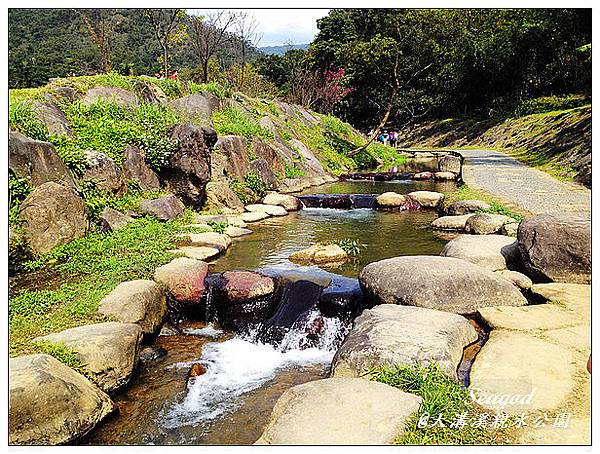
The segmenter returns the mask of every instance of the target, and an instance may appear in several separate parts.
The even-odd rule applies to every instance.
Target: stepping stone
[[[127,384],[137,366],[142,334],[140,326],[136,324],[112,322],[108,322],[77,327],[37,338],[33,341],[42,341],[54,344],[63,344],[73,350],[84,365],[91,381],[104,391],[108,392],[116,390]]]
[[[481,308],[477,311],[484,321],[493,329],[505,329],[522,331],[539,330],[547,330],[568,327],[583,323],[582,318],[575,313],[555,306],[550,304],[541,304],[522,307],[514,307],[502,306]]]
[[[483,213],[481,214],[477,214],[469,218],[466,223],[465,228],[466,232],[468,233],[480,235],[486,235],[498,233],[503,226],[508,223],[513,223],[514,219],[507,216],[496,214]]]
[[[424,364],[437,363],[450,378],[457,380],[457,368],[462,358],[464,348],[478,339],[478,334],[467,319],[457,314],[409,306],[402,306],[383,304],[366,311],[354,321],[354,326],[335,355],[332,365],[332,375],[358,377],[365,375],[373,367],[413,364],[417,363]]]
[[[466,225],[467,220],[474,214],[467,214],[463,215],[442,216],[432,222],[431,226],[436,229],[447,230],[464,230]]]
[[[223,215],[206,215],[194,213],[193,215],[193,219],[195,223],[201,223],[205,224],[209,221],[220,222],[226,222],[227,218]]]
[[[199,260],[192,259],[185,257],[181,257],[173,260],[167,264],[157,268],[154,274],[154,280],[167,290],[173,299],[178,302],[191,305],[199,303],[205,291],[205,279],[208,273],[208,264]]]
[[[415,191],[408,194],[409,197],[416,201],[422,206],[428,208],[437,208],[444,199],[444,194],[432,191]]]
[[[541,296],[546,299],[551,303],[578,313],[586,320],[591,320],[590,316],[591,310],[591,286],[584,284],[550,283],[546,284],[534,284],[531,289],[532,293]]]
[[[501,330],[494,330],[474,361],[470,376],[470,390],[479,405],[496,412],[505,412],[511,414],[519,414],[523,412],[530,414],[536,411],[550,411],[568,404],[567,399],[576,386],[574,360],[572,353],[563,347],[525,333]],[[512,402],[502,404],[502,397],[507,395],[512,397]]]
[[[516,240],[511,237],[499,235],[460,235],[445,245],[440,255],[462,259],[492,271],[503,270],[512,264],[517,262],[519,258],[519,254]]]
[[[263,433],[255,444],[307,445],[373,445],[390,444],[403,433],[405,422],[417,411],[422,400],[419,396],[408,394],[386,384],[355,378],[327,378],[298,385],[289,389],[279,398]]]
[[[231,238],[227,235],[214,232],[205,232],[203,233],[184,233],[178,234],[175,238],[175,244],[178,246],[202,246],[215,248],[224,251],[231,245]]]
[[[266,213],[262,212],[256,212],[246,212],[241,214],[240,216],[243,221],[249,223],[260,221],[270,217],[270,215]]]
[[[300,206],[300,202],[298,198],[289,195],[276,193],[277,192],[271,192],[266,195],[263,200],[263,204],[270,205],[278,205],[283,207],[288,211],[295,211],[299,210]]]
[[[186,257],[193,259],[200,260],[206,260],[211,259],[221,254],[220,250],[216,248],[201,246],[183,246],[176,249],[167,251],[176,254],[182,254]]]
[[[288,213],[286,209],[281,206],[275,205],[256,204],[246,205],[245,209],[249,212],[258,212],[265,213],[272,216],[286,216]]]
[[[482,200],[464,200],[453,203],[449,206],[447,210],[449,215],[463,215],[471,213],[475,213],[479,211],[484,211],[490,209],[490,205]]]
[[[232,238],[240,237],[248,235],[253,233],[253,231],[248,229],[232,226],[228,226],[225,231],[225,234]]]
[[[244,221],[240,215],[234,215],[232,216],[227,216],[226,218],[226,222],[230,225],[237,227],[244,228],[247,226],[245,221]]]

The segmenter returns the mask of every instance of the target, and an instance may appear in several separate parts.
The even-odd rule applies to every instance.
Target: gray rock
[[[44,124],[51,135],[60,135],[70,137],[73,135],[67,119],[62,111],[54,104],[50,102],[46,102],[34,101],[32,105],[38,119]]]
[[[122,195],[127,189],[127,184],[122,171],[110,157],[103,153],[89,150],[85,152],[86,162],[86,169],[82,179],[93,183],[97,189],[117,195]]]
[[[265,160],[260,158],[254,160],[249,163],[249,172],[252,172],[259,176],[262,181],[265,185],[267,189],[271,190],[276,189],[278,185],[278,181],[273,171],[271,164]]]
[[[160,182],[158,176],[145,161],[144,155],[143,151],[134,145],[129,145],[124,152],[125,158],[123,165],[123,171],[124,177],[128,180],[136,180],[142,189],[147,190],[156,190],[160,189]]]
[[[70,188],[54,182],[48,182],[41,185],[28,195],[21,205],[19,215],[20,219],[24,221],[24,229],[27,234],[32,251],[36,254],[43,254],[58,246],[83,237],[88,229],[88,218],[86,206],[81,198]]]
[[[167,311],[167,307],[165,294],[156,282],[148,280],[135,280],[133,281],[127,281],[120,284],[100,302],[98,312],[104,315],[113,317],[121,323],[134,323],[139,325],[145,335],[151,335],[157,333],[160,329]]]
[[[70,186],[75,186],[71,173],[67,168],[51,143],[33,140],[17,132],[10,131],[9,134],[8,148],[9,154],[9,169],[18,178],[26,178],[31,185],[35,187],[51,181],[61,181]]]
[[[424,365],[437,363],[450,378],[457,380],[457,369],[462,358],[464,347],[477,340],[478,334],[466,318],[456,314],[415,307],[391,305],[380,305],[370,310],[366,310],[355,321],[352,329],[336,353],[332,365],[332,375],[358,377],[367,374],[374,367],[413,364],[419,363]]]
[[[140,325],[114,322],[108,322],[99,324],[87,325],[65,330],[35,339],[35,340],[64,345],[73,350],[84,366],[90,380],[105,392],[115,391],[128,383],[137,365],[142,335]]]
[[[142,200],[140,203],[140,208],[143,213],[154,216],[161,220],[171,220],[183,215],[185,207],[181,201],[173,194],[170,194],[166,196],[151,200]]]
[[[364,292],[378,303],[408,305],[464,314],[474,313],[479,307],[496,306],[523,306],[528,302],[511,283],[492,272],[464,260],[448,257],[426,256],[406,256],[383,260],[369,264],[360,272],[359,279]]]
[[[512,223],[508,223],[502,226],[501,230],[500,228],[500,234],[513,237],[517,237],[518,228],[519,224],[518,222],[514,222]]]
[[[421,402],[421,398],[385,384],[356,378],[331,378],[309,382],[295,386],[285,391],[276,403],[270,418],[261,436],[254,444],[293,445],[373,445],[390,444],[403,433],[405,424],[412,414],[417,411]]]
[[[73,88],[69,87],[54,87],[50,92],[44,93],[44,99],[50,102],[66,102],[70,103],[75,101],[77,98],[77,92]]]
[[[248,143],[246,138],[242,136],[227,135],[219,137],[215,145],[215,152],[221,154],[224,158],[222,165],[223,169],[216,170],[216,177],[223,176],[243,181],[249,170],[250,161],[248,155]]]
[[[205,191],[206,193],[206,200],[204,208],[210,211],[214,211],[219,209],[226,208],[234,211],[235,212],[242,212],[244,209],[244,205],[238,196],[229,186],[225,181],[212,181],[207,183]]]
[[[305,187],[302,180],[298,178],[286,178],[281,181],[279,186],[278,191],[282,193],[293,193],[302,191]]]
[[[479,211],[484,211],[490,209],[490,205],[482,200],[464,200],[453,203],[449,206],[447,210],[449,215],[463,215],[471,213],[475,213]]]
[[[557,282],[591,283],[591,220],[566,214],[561,216],[548,214],[543,214],[523,221],[519,226],[517,235],[519,250],[525,267],[532,277],[543,280],[551,280]]]
[[[99,101],[104,101],[113,102],[121,106],[133,108],[138,106],[138,97],[132,92],[119,87],[114,87],[98,86],[89,90],[81,101],[84,105],[89,106],[98,102]]]
[[[175,194],[189,206],[200,206],[204,198],[206,185],[211,179],[211,152],[217,138],[216,133],[212,128],[180,124],[172,126],[169,132],[169,138],[177,143],[177,147],[170,155],[168,161],[161,172],[161,178],[167,190]]]
[[[503,270],[515,265],[518,263],[519,257],[517,243],[514,238],[500,235],[459,235],[458,237],[448,242],[443,249],[440,255],[462,259],[492,271]]]
[[[285,216],[289,213],[281,206],[277,205],[257,204],[250,204],[245,207],[246,211],[253,212],[265,213],[271,216]]]
[[[12,358],[9,362],[9,396],[10,402],[8,414],[9,445],[55,445],[68,443],[84,435],[92,429],[116,408],[110,398],[91,383],[85,377],[74,371],[51,356],[42,354]]]
[[[172,101],[168,104],[172,109],[185,118],[189,120],[193,120],[197,124],[208,126],[212,124],[212,114],[220,108],[220,100],[213,94],[204,92],[202,93],[192,94]]]
[[[524,290],[529,290],[533,285],[532,280],[527,276],[519,272],[510,270],[500,270],[496,272],[497,274],[508,280],[518,287]]]
[[[469,233],[481,235],[485,235],[498,233],[504,224],[515,221],[513,219],[507,216],[495,214],[481,213],[483,214],[477,214],[469,218],[466,223],[465,228],[466,232]]]
[[[106,206],[100,215],[99,219],[100,225],[103,231],[113,231],[118,230],[126,226],[131,222],[135,220],[132,217]]]
[[[437,208],[441,204],[444,199],[444,194],[432,191],[415,191],[408,194],[408,196],[417,202],[422,206],[428,208]]]
[[[285,163],[284,159],[280,153],[273,147],[268,143],[264,141],[259,137],[255,136],[252,141],[252,150],[257,157],[269,163],[273,171],[283,175],[285,174]]]
[[[452,172],[456,174],[461,174],[461,158],[457,156],[451,155],[446,155],[439,159],[438,164],[438,168],[440,172]]]

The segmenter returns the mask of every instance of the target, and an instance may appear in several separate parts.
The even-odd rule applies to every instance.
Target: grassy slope
[[[579,107],[532,114],[520,117],[504,119],[490,119],[481,121],[474,119],[449,119],[425,123],[404,130],[403,139],[403,146],[433,148],[451,147],[455,148],[468,147],[486,148],[506,152],[527,164],[541,169],[561,179],[577,181],[591,186],[591,104]]]

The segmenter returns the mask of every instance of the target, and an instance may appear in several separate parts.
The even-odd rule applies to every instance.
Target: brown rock
[[[132,217],[106,206],[100,215],[99,220],[102,231],[113,231],[118,230],[124,227],[134,220]]]
[[[242,271],[228,271],[223,274],[223,289],[230,301],[242,301],[269,295],[274,291],[274,282],[272,278],[254,272]]]
[[[85,156],[87,161],[86,168],[83,177],[84,181],[89,181],[93,183],[97,189],[118,195],[122,195],[127,189],[127,183],[120,168],[115,163],[115,162],[104,153],[87,150]]]
[[[278,181],[273,171],[272,167],[270,163],[263,159],[257,159],[250,162],[249,165],[249,172],[254,172],[263,182],[269,190],[276,189],[278,185]]]
[[[220,136],[215,146],[215,151],[223,155],[225,158],[224,168],[222,172],[227,177],[243,181],[249,170],[248,145],[246,138],[242,136],[236,136],[231,135],[227,136]]]
[[[160,267],[155,270],[154,277],[155,281],[168,291],[172,298],[178,302],[186,304],[196,304],[200,302],[205,290],[205,285],[204,281],[208,273],[208,264],[198,260],[181,257],[173,260],[167,264]]]
[[[183,204],[175,195],[170,194],[166,196],[151,200],[142,200],[140,203],[140,208],[145,214],[152,215],[163,221],[174,219],[183,214],[185,208]]]
[[[145,161],[143,151],[134,145],[129,145],[125,151],[125,159],[123,163],[123,171],[124,177],[128,180],[136,180],[142,189],[147,190],[156,190],[160,189],[160,183],[157,175]]]
[[[190,378],[199,376],[204,375],[207,371],[206,367],[199,363],[194,363],[188,372],[188,377]]]
[[[235,192],[234,193],[225,181],[212,181],[206,184],[206,198],[205,209],[211,211],[220,209],[224,207],[239,212],[243,212],[244,208],[244,205]]]

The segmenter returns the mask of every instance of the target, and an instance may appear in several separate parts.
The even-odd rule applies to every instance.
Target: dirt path
[[[464,157],[463,170],[463,180],[470,186],[476,189],[482,189],[520,207],[525,210],[534,214],[545,213],[559,213],[572,212],[587,217],[591,217],[591,191],[585,187],[571,183],[562,182],[539,170],[526,166],[515,159],[503,153],[489,150],[457,150]]]

